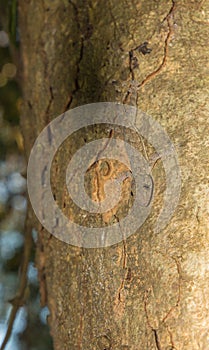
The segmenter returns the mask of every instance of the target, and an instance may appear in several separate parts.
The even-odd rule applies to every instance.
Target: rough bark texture
[[[154,235],[153,226],[162,204],[165,181],[162,163],[158,162],[153,170],[156,186],[155,198],[151,215],[141,229],[127,240],[109,248],[97,249],[84,249],[70,246],[56,239],[39,226],[38,264],[42,302],[47,303],[50,309],[49,321],[55,350],[63,349],[164,350],[174,349],[183,350],[209,349],[209,310],[208,217],[209,213],[208,194],[208,170],[209,158],[208,125],[208,98],[209,74],[208,51],[209,24],[208,20],[209,6],[207,1],[165,0],[156,1],[96,0],[79,1],[55,0],[19,0],[19,11],[22,52],[24,105],[22,116],[22,125],[27,155],[40,131],[55,117],[70,108],[87,103],[103,101],[115,101],[135,105],[160,122],[176,146],[182,173],[182,191],[178,207],[168,226],[160,233]],[[57,155],[57,162],[64,163],[83,144],[86,137],[91,141],[93,130],[81,130],[79,137],[67,142],[68,148],[64,157]],[[56,167],[52,172],[52,186],[58,190],[57,199],[63,208],[65,200],[59,192],[62,182]],[[144,55],[142,49],[132,50],[146,42],[152,51]],[[121,210],[125,211],[129,203],[128,198]],[[148,156],[153,152],[146,144]],[[137,81],[138,88],[137,92],[133,81]],[[106,131],[96,130],[101,134]],[[90,180],[95,176],[90,174]]]

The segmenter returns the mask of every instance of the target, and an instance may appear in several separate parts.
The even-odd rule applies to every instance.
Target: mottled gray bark
[[[103,101],[115,101],[135,105],[160,122],[174,143],[178,154],[182,175],[182,190],[178,207],[166,228],[156,235],[152,230],[163,203],[163,192],[165,188],[165,177],[162,162],[158,161],[153,169],[155,184],[155,196],[151,214],[145,224],[130,238],[112,247],[99,249],[84,249],[70,246],[54,238],[39,225],[38,263],[42,301],[50,307],[49,322],[55,350],[63,349],[166,350],[172,349],[185,350],[207,349],[209,342],[209,323],[208,302],[209,298],[208,229],[208,166],[209,162],[208,141],[208,89],[209,81],[208,48],[209,24],[208,19],[209,5],[206,1],[166,0],[157,1],[95,0],[80,1],[54,0],[20,0],[19,9],[23,74],[24,107],[21,119],[27,157],[35,139],[43,128],[54,118],[70,108],[87,103]],[[79,215],[76,208],[66,209],[67,195],[63,196],[60,190],[64,164],[84,142],[92,139],[94,130],[89,128],[87,135],[84,129],[72,140],[67,141],[65,155],[58,154],[52,172],[52,186],[56,194],[56,199],[63,210],[75,216]],[[120,213],[124,213],[130,204],[130,189],[127,185]],[[132,50],[148,41],[147,48],[153,51],[143,54],[144,49],[135,50],[132,58]],[[152,155],[153,149],[145,143],[148,156]],[[91,181],[95,174],[90,174],[89,191],[91,192]],[[137,148],[141,149],[141,142],[136,140]],[[96,130],[101,136],[106,131]],[[130,134],[126,138],[133,141]]]

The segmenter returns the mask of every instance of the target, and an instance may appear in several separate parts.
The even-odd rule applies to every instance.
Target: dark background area
[[[21,78],[18,68],[20,41],[18,30],[17,0],[0,0],[0,348],[3,341],[7,328],[7,324],[12,306],[11,300],[15,297],[21,275],[20,268],[23,254],[24,236],[24,223],[27,209],[26,188],[26,163],[24,157],[24,150],[23,141],[19,124],[19,119],[22,101],[21,90],[18,82]],[[14,323],[12,335],[6,347],[6,350],[46,350],[53,349],[52,343],[47,324],[48,308],[40,308],[40,300],[38,288],[37,270],[34,263],[35,257],[35,247],[37,236],[35,229],[33,231],[33,248],[28,268],[28,281],[25,304],[19,308],[16,319]]]

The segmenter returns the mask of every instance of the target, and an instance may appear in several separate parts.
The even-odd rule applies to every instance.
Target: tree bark
[[[164,0],[157,1],[76,0],[72,1],[62,0],[19,0],[19,7],[24,102],[21,120],[27,158],[36,138],[45,126],[56,117],[67,110],[86,103],[112,101],[134,105],[150,115],[162,125],[176,147],[182,175],[182,189],[178,206],[168,225],[159,233],[154,233],[153,228],[163,202],[163,193],[165,189],[165,176],[162,162],[158,160],[153,169],[153,177],[155,181],[155,196],[150,216],[141,228],[127,239],[113,246],[99,249],[88,249],[71,246],[57,239],[38,224],[39,238],[37,256],[42,304],[47,304],[50,310],[49,322],[55,350],[68,349],[159,350],[179,349],[186,350],[208,349],[209,340],[208,285],[209,280],[208,255],[208,217],[209,213],[208,196],[208,166],[209,162],[208,141],[208,84],[209,68],[208,63],[209,5],[206,1]],[[79,213],[62,191],[62,176],[66,162],[85,141],[91,141],[96,130],[98,135],[110,135],[103,129],[90,128],[81,131],[65,144],[65,155],[57,154],[52,171],[52,186],[60,206],[64,209],[68,202],[68,214],[77,217]],[[130,184],[124,187],[124,201],[116,215],[123,215],[131,205],[130,194]],[[99,181],[93,186],[96,168],[89,174],[88,191],[93,195],[93,187],[98,186],[101,192]],[[136,144],[139,150],[143,150],[142,143],[128,132],[125,139]],[[153,152],[153,148],[144,141],[148,158]],[[123,131],[119,129],[118,134],[123,139]]]

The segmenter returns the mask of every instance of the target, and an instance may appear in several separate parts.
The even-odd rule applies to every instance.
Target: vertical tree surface
[[[168,225],[159,233],[154,232],[153,227],[162,206],[166,181],[162,161],[158,159],[152,170],[155,186],[155,194],[151,214],[142,227],[133,235],[114,246],[97,249],[88,249],[71,246],[57,239],[38,224],[39,238],[37,253],[42,304],[47,304],[50,310],[49,322],[55,350],[68,349],[161,350],[201,350],[209,348],[209,306],[208,219],[209,211],[208,196],[209,192],[208,179],[209,149],[208,130],[208,99],[209,73],[208,50],[209,22],[209,5],[207,1],[178,0],[174,1],[78,0],[19,0],[19,19],[21,42],[24,104],[21,120],[27,157],[36,138],[45,126],[56,117],[67,110],[87,103],[109,101],[124,103],[138,107],[160,123],[176,147],[182,178],[182,188],[178,206]],[[82,129],[65,143],[65,151],[57,153],[53,164],[51,178],[55,199],[66,214],[77,220],[82,220],[79,210],[70,202],[63,184],[65,167],[70,158],[84,143],[102,135],[111,138],[111,129],[95,128]],[[103,195],[104,170],[100,161],[88,172],[86,180],[87,191],[92,198],[101,199]],[[123,216],[131,205],[131,182],[123,181],[123,199],[118,208],[108,216],[96,217],[95,222],[98,226],[101,220],[106,224]],[[125,138],[151,159],[154,150],[148,143],[127,131]],[[124,169],[110,160],[105,166],[115,167],[114,171],[119,173]],[[124,138],[123,130],[117,129],[118,137]],[[94,219],[86,217],[88,222]]]

